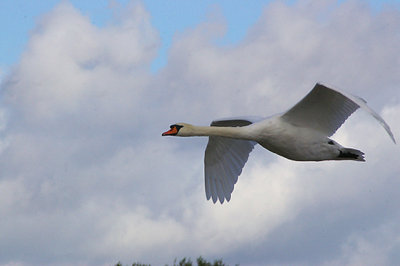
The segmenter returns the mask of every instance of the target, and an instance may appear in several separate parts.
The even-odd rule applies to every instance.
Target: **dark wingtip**
[[[365,161],[364,154],[364,153],[358,150],[349,148],[343,148],[343,149],[338,152],[340,152],[337,158],[339,158],[339,160],[352,160],[361,161]]]

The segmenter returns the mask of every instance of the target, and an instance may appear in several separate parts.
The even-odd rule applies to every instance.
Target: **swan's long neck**
[[[189,131],[185,132],[184,136],[218,136],[231,138],[246,139],[252,140],[253,139],[247,127],[227,127],[205,126],[191,126]]]

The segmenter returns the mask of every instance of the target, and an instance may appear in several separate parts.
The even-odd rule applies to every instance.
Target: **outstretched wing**
[[[225,200],[229,201],[231,197],[231,194],[244,166],[248,159],[250,153],[257,143],[252,141],[213,136],[210,136],[205,153],[204,163],[205,177],[205,189],[207,201],[212,198],[214,204],[218,199],[222,205]],[[215,121],[211,122],[211,126],[222,126],[227,127],[246,126],[256,121],[257,119],[240,118],[236,119],[228,119]]]
[[[365,110],[378,120],[378,121],[385,129],[393,141],[396,142],[390,128],[384,120],[373,110],[366,104],[366,101],[359,97],[347,94],[343,92],[329,88],[321,84],[316,84],[311,92],[306,95],[302,100],[281,116],[286,121],[297,126],[312,128],[321,132],[329,136],[333,135],[336,131],[354,111],[360,108]]]

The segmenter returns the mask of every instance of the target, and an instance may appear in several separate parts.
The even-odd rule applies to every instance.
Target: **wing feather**
[[[225,197],[224,196],[223,188],[222,183],[220,178],[216,179],[216,186],[217,192],[217,196],[220,202],[223,203]]]
[[[217,186],[216,182],[217,183],[214,179],[214,178],[213,176],[210,180],[211,191],[210,191],[212,199],[214,203],[216,202],[218,198],[217,190],[216,186]]]
[[[317,83],[311,91],[299,102],[281,116],[285,120],[297,126],[312,128],[330,136],[334,134],[351,114],[359,108],[363,109],[372,115],[384,128],[394,142],[395,140],[390,128],[384,120],[373,110],[366,104],[366,101],[359,97],[347,94],[338,90],[329,88],[321,84]]]
[[[206,198],[208,201],[211,197],[211,188],[209,179],[206,178],[205,180],[205,184]],[[208,174],[206,171],[205,175],[207,176]]]
[[[256,143],[252,141],[213,136],[208,138],[209,140],[205,153],[205,189],[207,199],[213,198],[212,199],[214,203],[218,200],[222,203],[230,200],[234,187],[243,168],[248,159],[250,153],[253,149]],[[213,121],[210,126],[246,126],[258,120],[254,118],[250,119],[244,118],[236,118],[234,119],[228,119]]]

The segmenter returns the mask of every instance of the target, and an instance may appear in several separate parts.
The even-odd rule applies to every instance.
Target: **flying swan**
[[[317,83],[314,87],[300,102],[284,113],[275,115],[266,119],[254,118],[238,118],[213,121],[210,126],[196,126],[185,123],[178,123],[170,126],[170,130],[164,132],[161,136],[209,136],[209,140],[206,148],[204,161],[205,181],[205,189],[207,201],[211,198],[215,204],[218,199],[222,203],[230,200],[231,194],[251,151],[257,143],[272,152],[291,160],[300,161],[347,160],[364,161],[364,153],[356,149],[344,147],[330,138],[351,114],[359,108],[366,110],[382,125],[394,143],[396,143],[389,126],[376,112],[369,107],[363,99]]]

